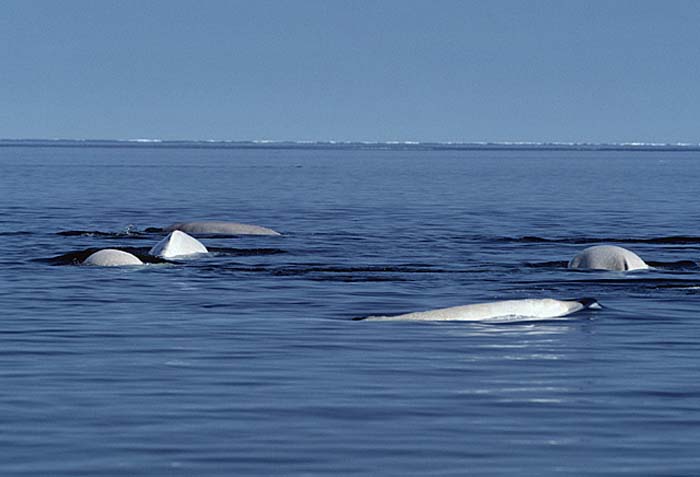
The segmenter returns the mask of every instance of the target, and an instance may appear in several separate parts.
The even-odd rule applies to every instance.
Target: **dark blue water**
[[[68,147],[1,147],[0,160],[0,474],[7,475],[548,475],[697,475],[700,468],[700,318],[698,300],[700,289],[700,151],[455,151],[132,148]],[[234,220],[278,229],[284,236],[201,238],[215,252],[201,259],[126,269],[80,267],[58,257],[96,247],[150,248],[161,236],[145,229],[195,219]],[[498,299],[595,296],[606,308],[572,315],[564,320],[508,324],[355,322],[351,317],[408,312]],[[579,250],[599,242],[628,246],[657,268],[635,273],[566,271],[565,264]]]

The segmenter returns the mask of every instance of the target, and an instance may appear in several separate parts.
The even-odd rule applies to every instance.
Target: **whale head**
[[[649,269],[649,267],[640,257],[633,252],[622,247],[611,245],[599,245],[586,248],[569,261],[567,267],[571,269],[605,270],[616,271],[628,271]]]
[[[102,249],[93,253],[85,259],[81,264],[85,265],[107,267],[111,267],[137,265],[145,265],[139,258],[132,254],[118,249]]]

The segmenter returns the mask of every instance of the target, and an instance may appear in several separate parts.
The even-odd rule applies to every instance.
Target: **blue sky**
[[[70,1],[4,0],[0,6],[0,138],[106,138],[340,140],[655,142],[700,142],[700,2],[690,1],[350,1],[316,0],[282,1]]]

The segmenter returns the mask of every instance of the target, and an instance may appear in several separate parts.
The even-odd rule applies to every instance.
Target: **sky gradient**
[[[700,2],[690,1],[347,1],[320,0],[288,1],[48,1],[4,0],[0,6],[0,138],[17,138],[289,140],[410,140],[425,141],[700,142]]]

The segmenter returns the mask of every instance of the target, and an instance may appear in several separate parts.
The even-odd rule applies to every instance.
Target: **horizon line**
[[[634,141],[595,142],[589,141],[545,141],[523,140],[482,140],[460,141],[418,140],[353,140],[320,139],[314,140],[282,139],[190,139],[132,138],[28,138],[0,138],[0,143],[108,143],[138,145],[181,144],[241,145],[247,144],[260,146],[271,145],[325,145],[406,146],[470,146],[483,147],[494,146],[517,147],[542,147],[546,146],[563,147],[623,147],[627,148],[644,147],[659,148],[663,147],[686,148],[700,148],[700,143],[684,142]]]

